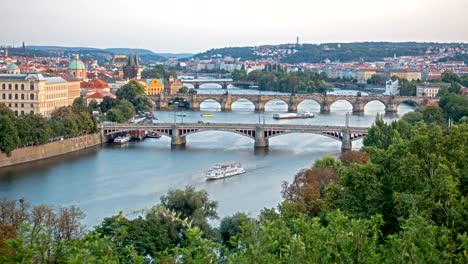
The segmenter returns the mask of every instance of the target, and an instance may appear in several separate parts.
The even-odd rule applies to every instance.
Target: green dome
[[[84,64],[81,60],[80,61],[78,56],[76,56],[75,59],[70,62],[68,66],[68,70],[84,70],[86,69]]]
[[[19,67],[15,64],[13,63],[9,65],[8,66],[6,69],[8,71],[12,71],[19,70]]]

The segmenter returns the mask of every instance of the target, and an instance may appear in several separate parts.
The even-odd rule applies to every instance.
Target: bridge
[[[301,125],[251,124],[212,123],[186,123],[182,124],[168,123],[162,123],[160,124],[105,124],[101,125],[101,135],[106,139],[112,138],[116,134],[124,132],[134,132],[153,131],[171,138],[171,145],[186,145],[186,136],[192,134],[207,131],[223,131],[235,133],[253,139],[255,148],[264,148],[268,147],[270,138],[286,134],[295,133],[308,133],[322,135],[342,142],[341,151],[347,151],[352,149],[352,141],[364,138],[368,132],[368,128],[360,127],[338,126],[323,126]]]
[[[167,95],[163,94],[157,95],[151,95],[150,98],[155,102],[157,109],[167,109],[170,101],[177,97],[182,98],[189,103],[190,110],[199,110],[202,102],[206,100],[213,100],[219,103],[222,111],[230,111],[233,103],[240,99],[244,99],[253,103],[255,107],[255,111],[264,111],[267,103],[272,100],[277,99],[281,100],[287,104],[289,112],[297,112],[299,104],[306,100],[311,100],[317,102],[320,106],[320,112],[325,113],[330,112],[332,104],[338,101],[348,101],[352,106],[353,112],[360,113],[364,112],[365,105],[373,101],[380,101],[385,107],[385,111],[389,113],[393,113],[397,112],[398,106],[402,103],[412,103],[418,105],[423,105],[438,102],[439,98],[427,97],[391,96],[354,96],[332,95],[326,95],[319,93],[288,95],[280,94],[276,95],[232,94],[224,93],[226,94],[199,94],[187,95],[183,94]]]
[[[183,84],[192,84],[196,90],[197,89],[201,86],[199,85],[208,84],[217,84],[221,85],[223,89],[227,89],[228,86],[234,83],[233,79],[231,78],[226,78],[222,79],[184,79],[182,80]]]

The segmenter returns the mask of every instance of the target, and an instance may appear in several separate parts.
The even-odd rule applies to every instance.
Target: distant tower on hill
[[[299,40],[299,36],[297,36],[296,41],[296,45],[300,45]]]
[[[141,78],[141,74],[142,68],[141,68],[139,59],[138,55],[138,51],[137,50],[135,56],[133,56],[130,52],[129,57],[126,65],[123,66],[123,74],[125,79],[139,79]]]
[[[26,52],[26,50],[25,43],[23,40],[22,45],[22,52],[24,56]]]

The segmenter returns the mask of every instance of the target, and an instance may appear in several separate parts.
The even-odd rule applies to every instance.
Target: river
[[[252,140],[237,134],[213,131],[198,133],[187,136],[187,146],[182,149],[170,149],[170,138],[150,139],[120,147],[111,145],[89,149],[66,155],[26,164],[0,169],[0,195],[13,199],[24,197],[33,204],[50,204],[59,206],[78,205],[87,215],[84,223],[89,227],[96,225],[105,217],[116,214],[120,211],[130,215],[137,210],[148,208],[158,203],[160,197],[170,189],[183,188],[188,185],[207,191],[211,199],[217,200],[219,204],[218,213],[222,217],[241,211],[256,217],[263,207],[275,207],[281,200],[281,185],[283,181],[291,181],[298,170],[311,166],[315,160],[327,155],[339,156],[340,152],[341,142],[320,135],[304,134],[289,134],[270,139],[270,145],[267,151],[254,151]],[[320,114],[318,104],[308,100],[299,106],[299,111],[309,111],[317,114],[314,119],[272,120],[273,113],[287,111],[287,105],[279,101],[272,101],[267,104],[265,113],[255,113],[251,102],[239,100],[233,104],[233,112],[219,112],[219,103],[206,101],[202,103],[200,112],[185,111],[185,117],[180,116],[181,112],[154,112],[161,122],[186,122],[271,123],[287,123],[320,125],[345,125],[345,114],[351,111],[351,104],[339,101],[333,104],[329,114]],[[204,172],[209,169],[216,163],[224,163],[234,161],[242,162],[247,174],[221,180],[208,182],[204,180]],[[378,113],[384,113],[384,106],[379,102],[371,102],[366,107],[363,115],[350,115],[350,126],[370,126]],[[405,112],[414,111],[413,107],[404,104],[399,106],[397,114],[383,117],[387,121],[399,119]],[[224,92],[215,87],[202,87],[198,93]],[[258,91],[230,88],[230,93],[259,93]],[[362,145],[362,140],[353,142],[353,148],[359,149]],[[213,113],[213,117],[205,118],[200,115],[207,112]],[[342,91],[349,94],[354,91]]]

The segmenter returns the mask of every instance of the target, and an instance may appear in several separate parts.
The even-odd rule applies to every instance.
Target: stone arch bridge
[[[219,123],[187,123],[181,124],[165,123],[159,124],[105,124],[101,126],[101,133],[103,137],[108,139],[117,133],[139,131],[154,131],[171,138],[171,145],[186,145],[186,136],[192,134],[205,131],[221,131],[230,132],[245,136],[254,140],[254,147],[259,148],[268,147],[270,138],[286,134],[295,133],[311,133],[329,137],[336,140],[341,141],[342,145],[341,147],[342,151],[352,150],[352,141],[364,138],[368,132],[368,128],[362,127],[330,126],[295,125],[253,124],[241,124]]]
[[[391,113],[397,112],[398,106],[402,103],[412,103],[416,105],[424,105],[430,103],[438,102],[440,99],[430,97],[426,98],[422,97],[396,96],[351,96],[329,95],[325,95],[317,93],[311,94],[285,95],[263,95],[241,94],[202,94],[184,95],[186,94],[167,95],[163,94],[149,96],[155,102],[157,109],[166,109],[171,101],[177,97],[182,98],[189,103],[190,110],[199,110],[202,102],[206,100],[213,100],[219,103],[222,111],[230,111],[233,103],[240,99],[244,99],[253,103],[256,111],[264,111],[266,103],[274,99],[278,99],[284,101],[288,106],[288,112],[297,112],[298,105],[305,100],[311,100],[317,102],[320,106],[320,112],[330,112],[331,105],[338,101],[346,101],[351,104],[354,112],[364,112],[364,108],[367,103],[374,101],[380,101],[385,107],[385,111]]]

